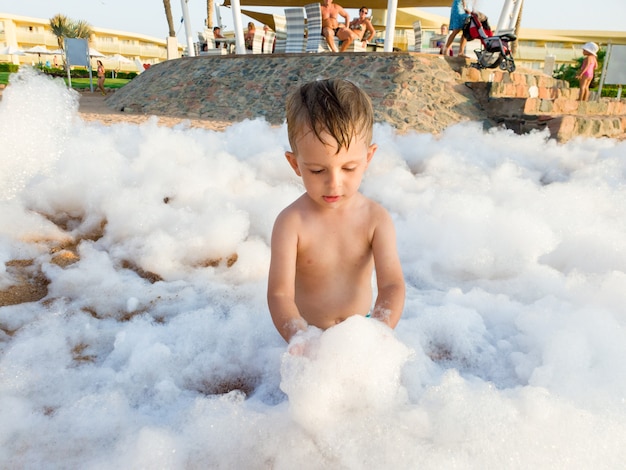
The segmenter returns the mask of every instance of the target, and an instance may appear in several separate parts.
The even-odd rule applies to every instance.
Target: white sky
[[[49,0],[0,0],[0,12],[43,18],[49,18],[60,12],[76,20],[82,19],[90,22],[93,26],[145,34],[159,38],[167,37],[167,27],[162,0],[63,0],[54,2]],[[626,2],[622,0],[600,0],[583,4],[569,0],[525,0],[523,15],[523,26],[531,28],[566,29],[581,29],[623,31],[626,14]],[[203,22],[206,16],[206,2],[202,0],[188,0],[194,39],[197,32],[203,30]],[[478,0],[477,8],[487,14],[493,26],[497,23],[503,2],[494,0]],[[174,19],[178,33],[179,42],[186,44],[184,29],[179,21],[182,17],[180,0],[171,0]],[[233,22],[230,9],[222,7],[221,14],[227,29],[232,29]],[[449,17],[449,8],[434,8],[426,10]]]
[[[158,127],[156,118],[142,125],[85,123],[77,115],[76,93],[29,68],[23,68],[0,100],[0,290],[18,281],[11,260],[34,260],[50,280],[48,301],[0,307],[0,468],[320,469],[377,470],[448,469],[623,468],[626,457],[626,202],[626,141],[582,139],[559,146],[544,133],[519,136],[505,130],[483,131],[480,122],[452,126],[438,137],[428,134],[396,134],[388,125],[375,125],[374,138],[379,147],[363,181],[362,191],[388,209],[394,218],[407,291],[405,311],[394,333],[375,320],[355,317],[323,333],[310,332],[318,353],[303,357],[284,356],[286,345],[271,323],[266,301],[270,233],[276,214],[302,193],[300,182],[284,158],[287,141],[286,126],[270,127],[264,120],[245,121],[218,132],[181,126]],[[50,262],[48,244],[82,236],[79,261],[63,269]],[[244,383],[255,391],[247,400],[240,394],[218,395],[217,385]],[[163,277],[153,284],[125,267],[134,265]],[[238,255],[232,267],[207,262]],[[105,222],[101,239],[87,239]]]

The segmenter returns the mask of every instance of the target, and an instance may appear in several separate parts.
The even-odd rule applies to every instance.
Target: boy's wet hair
[[[326,145],[333,145],[329,142],[322,139],[322,133],[328,133],[337,143],[337,153],[343,148],[348,149],[353,138],[361,135],[369,146],[371,142],[374,122],[371,100],[359,87],[344,79],[327,79],[306,83],[292,93],[287,100],[286,113],[289,141],[293,152],[297,152],[296,145],[296,140],[306,132],[312,131],[317,138]]]

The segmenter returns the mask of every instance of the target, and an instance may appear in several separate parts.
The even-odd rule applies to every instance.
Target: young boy
[[[368,96],[354,84],[342,79],[329,79],[305,84],[290,95],[287,101],[288,138],[292,149],[284,154],[292,168],[302,179],[306,192],[279,214],[273,228],[268,288],[268,304],[273,321],[278,331],[287,342],[297,333],[311,325],[324,330],[354,315],[370,316],[395,329],[404,307],[405,285],[396,245],[395,231],[390,215],[383,207],[367,198],[358,191],[363,175],[377,148],[371,141],[373,129],[373,109]],[[375,267],[378,293],[373,311],[371,277]]]

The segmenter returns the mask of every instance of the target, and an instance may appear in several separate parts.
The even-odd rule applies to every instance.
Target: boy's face
[[[307,194],[317,204],[325,208],[335,208],[344,206],[353,195],[357,193],[364,173],[368,166],[377,148],[376,144],[369,145],[360,137],[354,138],[348,150],[343,148],[337,153],[337,145],[329,134],[322,134],[322,138],[328,142],[333,142],[333,145],[325,145],[312,132],[308,132],[297,139],[297,154],[290,152],[286,152],[286,157],[294,170],[302,178]]]

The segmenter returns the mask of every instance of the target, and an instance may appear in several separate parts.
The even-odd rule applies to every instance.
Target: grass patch
[[[127,84],[131,80],[127,79],[113,79],[107,78],[105,81],[105,88],[114,89],[118,89],[122,87]],[[72,88],[78,90],[89,89],[90,85],[89,78],[72,78]],[[9,72],[0,72],[0,84],[5,84],[5,85],[9,83]],[[94,75],[93,82],[94,90],[97,86],[97,79]],[[64,80],[67,86],[68,81],[67,77],[64,77]]]
[[[104,83],[104,87],[110,89],[118,89],[122,87],[127,84],[131,80],[127,79],[113,79],[107,78]],[[77,89],[81,90],[90,88],[90,82],[89,78],[72,78],[71,83],[73,89]],[[94,77],[92,83],[93,83],[94,91],[97,87],[97,77]],[[67,85],[68,81],[66,76],[64,80]]]

